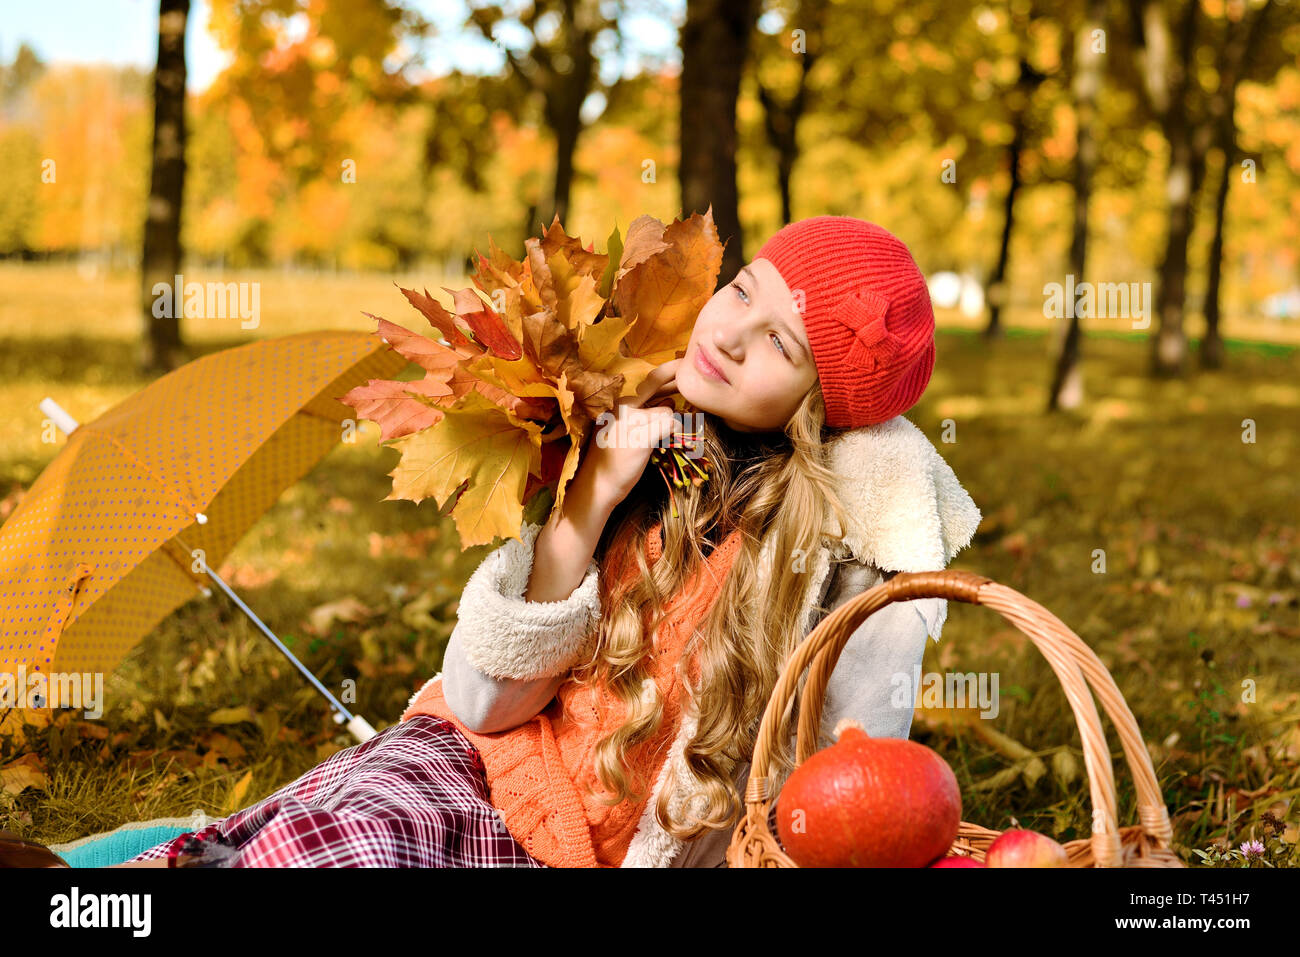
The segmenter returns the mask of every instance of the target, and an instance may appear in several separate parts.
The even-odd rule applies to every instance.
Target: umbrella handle
[[[47,396],[39,403],[39,407],[46,415],[65,435],[69,435],[79,427],[79,423],[69,414],[52,398]]]
[[[222,590],[253,622],[289,660],[298,670],[329,702],[335,713],[335,721],[346,721],[349,732],[361,742],[365,742],[376,734],[375,729],[361,716],[352,714],[335,696],[328,691],[315,675],[300,662],[283,643],[211,567],[207,564],[206,560],[202,560],[203,570]]]
[[[347,723],[347,728],[359,742],[363,743],[376,735],[376,731],[368,722],[365,718],[359,715],[354,715]]]

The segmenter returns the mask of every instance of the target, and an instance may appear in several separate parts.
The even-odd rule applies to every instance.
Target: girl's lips
[[[695,356],[695,365],[698,370],[705,375],[724,383],[729,384],[728,381],[718,369],[709,362],[703,349],[698,347]]]

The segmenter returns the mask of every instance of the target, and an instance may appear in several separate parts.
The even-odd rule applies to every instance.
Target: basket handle
[[[1025,633],[1045,657],[1063,687],[1080,731],[1094,812],[1092,847],[1097,866],[1118,866],[1122,860],[1113,765],[1091,690],[1095,690],[1119,735],[1137,791],[1139,823],[1160,847],[1167,848],[1172,840],[1172,829],[1150,760],[1133,715],[1110,674],[1092,650],[1055,615],[1018,592],[979,574],[950,569],[938,571],[901,573],[846,602],[823,619],[790,656],[767,704],[757,738],[745,803],[756,804],[767,800],[767,777],[771,755],[777,746],[777,723],[791,705],[802,672],[810,669],[800,708],[795,761],[801,765],[815,750],[827,684],[841,651],[858,626],[873,613],[893,602],[935,597],[988,605]]]

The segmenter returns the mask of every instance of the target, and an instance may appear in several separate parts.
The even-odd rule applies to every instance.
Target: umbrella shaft
[[[203,561],[204,570],[219,586],[295,666],[317,689],[348,722],[354,717],[325,687],[310,670],[303,665],[281,641],[218,575]]]

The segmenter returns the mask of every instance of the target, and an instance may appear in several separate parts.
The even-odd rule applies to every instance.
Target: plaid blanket
[[[262,801],[194,832],[187,832],[138,854],[133,861],[163,857],[193,836],[238,849],[216,865],[234,867],[543,867],[510,834],[490,800],[482,762],[476,749],[451,722],[431,716],[418,716],[387,728],[369,740],[339,752]]]

